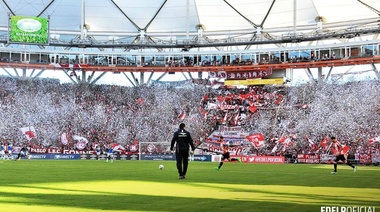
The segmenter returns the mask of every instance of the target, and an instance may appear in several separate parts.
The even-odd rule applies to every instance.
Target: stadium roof
[[[0,4],[0,40],[6,47],[10,44],[5,41],[8,35],[8,28],[9,16],[35,16],[49,18],[50,28],[51,46],[64,46],[81,47],[77,43],[85,43],[82,47],[121,47],[129,50],[134,48],[151,48],[157,50],[166,46],[179,49],[196,47],[229,46],[238,46],[243,49],[255,48],[254,44],[266,45],[276,43],[287,43],[318,40],[336,40],[361,36],[360,33],[373,34],[378,34],[380,19],[380,1],[376,0],[256,0],[141,0],[16,0],[2,0]]]

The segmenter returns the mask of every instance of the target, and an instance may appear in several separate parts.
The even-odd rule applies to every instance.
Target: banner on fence
[[[281,164],[285,163],[285,158],[282,156],[243,156],[242,158],[241,156],[242,162],[251,163],[270,163]]]
[[[298,154],[297,157],[297,163],[301,163],[316,164],[320,163],[320,157],[319,155],[303,154]]]

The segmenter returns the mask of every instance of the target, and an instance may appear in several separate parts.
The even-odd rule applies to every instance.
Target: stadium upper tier
[[[372,41],[363,41],[343,45],[339,44],[321,45],[317,45],[306,47],[279,48],[262,50],[230,51],[194,52],[156,52],[150,53],[144,52],[136,53],[124,52],[126,53],[114,52],[92,52],[35,50],[27,50],[17,49],[9,50],[0,48],[0,65],[4,68],[27,68],[57,70],[58,69],[92,71],[146,72],[197,72],[222,71],[276,70],[325,67],[358,65],[365,64],[374,64],[379,63],[379,51],[380,45]]]
[[[338,58],[334,59],[330,58],[314,61],[315,60],[295,61],[277,63],[274,61],[270,61],[258,64],[252,64],[238,63],[227,65],[225,64],[192,66],[182,65],[149,66],[122,66],[124,65],[116,66],[112,65],[108,66],[83,64],[77,63],[64,63],[44,64],[40,63],[36,64],[30,63],[0,62],[0,67],[5,68],[33,69],[50,70],[73,70],[88,71],[111,72],[221,72],[219,71],[227,72],[231,72],[273,70],[283,70],[291,68],[294,69],[302,69],[339,66],[348,66],[380,63],[380,56],[375,56],[371,57]]]
[[[95,51],[102,52],[106,51],[139,53],[144,52],[183,52],[246,50],[252,50],[273,48],[302,47],[325,44],[345,44],[350,45],[351,42],[371,40],[377,43],[377,37],[380,32],[380,2],[375,0],[317,0],[262,0],[258,1],[244,0],[210,0],[206,1],[192,0],[171,1],[167,0],[158,1],[104,0],[67,0],[63,1],[47,0],[36,1],[20,0],[2,0],[0,4],[0,47],[8,49],[36,49],[55,50],[59,47],[66,51]]]
[[[304,69],[366,64],[370,64],[379,76],[375,65],[378,61],[380,38],[380,0],[261,0],[257,1],[247,0],[166,0],[158,1],[144,0],[140,1],[124,0],[67,0],[63,1],[49,0],[34,1],[24,0],[2,0],[0,4],[0,60],[3,71],[10,75],[8,68],[22,68],[25,76],[26,69],[53,70],[105,72],[185,72],[236,71],[275,70],[284,72],[281,76],[292,78],[288,69]],[[84,82],[85,73],[80,80]],[[144,81],[142,76],[139,82]]]

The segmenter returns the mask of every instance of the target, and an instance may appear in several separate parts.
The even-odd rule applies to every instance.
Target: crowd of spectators
[[[370,139],[380,136],[379,113],[380,98],[378,96],[380,85],[379,81],[354,82],[342,84],[313,83],[296,86],[254,86],[246,88],[226,87],[222,86],[216,89],[210,87],[209,83],[199,84],[189,82],[192,86],[179,88],[166,85],[143,85],[136,87],[128,87],[109,85],[86,85],[62,84],[58,81],[49,79],[25,80],[0,77],[0,135],[3,142],[21,145],[75,149],[75,142],[70,136],[77,135],[87,138],[89,142],[86,148],[91,149],[94,142],[104,145],[114,143],[127,147],[138,142],[169,142],[179,123],[185,122],[196,143],[207,140],[208,136],[221,126],[238,126],[248,134],[259,133],[264,135],[265,141],[261,147],[252,146],[249,152],[259,155],[280,155],[298,153],[317,153],[326,149],[322,142],[326,137],[335,136],[343,143],[352,147],[352,151],[366,152],[379,150],[379,143],[368,143]],[[29,141],[20,131],[21,127],[34,126],[37,137]],[[60,136],[64,131],[69,135],[69,144],[64,146],[60,141]]]

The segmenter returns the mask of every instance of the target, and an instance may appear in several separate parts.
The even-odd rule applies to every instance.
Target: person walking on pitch
[[[175,143],[176,145],[175,153],[176,157],[176,164],[179,176],[179,179],[185,179],[188,167],[188,165],[189,151],[191,146],[191,152],[190,152],[192,155],[195,148],[190,132],[186,131],[185,128],[185,123],[180,123],[178,131],[175,132],[171,141],[171,143],[170,150],[173,151]]]

